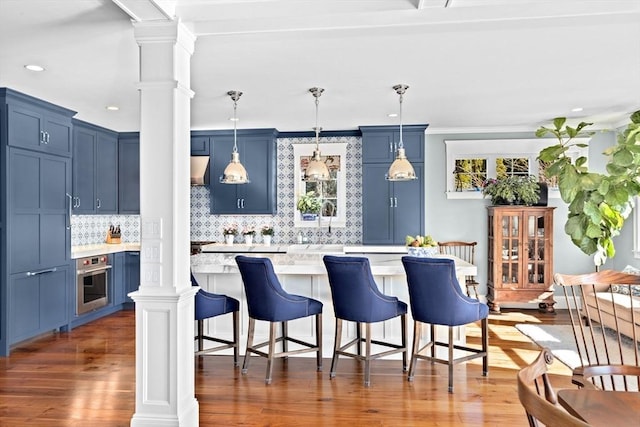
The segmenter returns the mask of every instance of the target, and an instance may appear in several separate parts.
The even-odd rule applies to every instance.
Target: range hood
[[[190,168],[191,172],[191,186],[205,185],[209,185],[209,175],[208,171],[209,161],[209,156],[191,156],[190,160],[191,162]]]

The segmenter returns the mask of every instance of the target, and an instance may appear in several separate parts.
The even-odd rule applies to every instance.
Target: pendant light
[[[237,148],[237,102],[243,92],[235,91],[229,91],[227,93],[233,101],[234,114],[233,118],[234,126],[234,141],[233,150],[231,154],[231,159],[220,178],[220,183],[227,184],[245,184],[250,182],[249,178],[245,169],[239,159],[239,154]]]
[[[309,89],[315,98],[316,116],[316,125],[314,129],[316,136],[316,147],[313,153],[313,155],[304,172],[303,181],[310,182],[326,181],[330,179],[330,174],[326,163],[322,160],[319,148],[319,134],[321,129],[318,125],[318,118],[319,98],[325,89],[314,87]]]
[[[399,142],[397,148],[396,158],[391,165],[386,175],[386,179],[390,181],[408,181],[417,179],[414,169],[406,157],[403,141],[402,124],[402,110],[403,96],[408,86],[403,84],[392,86],[399,96],[399,101],[400,109],[399,114],[400,118],[399,135]]]

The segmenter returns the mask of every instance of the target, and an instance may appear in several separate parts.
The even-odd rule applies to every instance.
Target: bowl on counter
[[[439,253],[438,247],[432,246],[434,247],[414,247],[410,246],[406,248],[409,256],[418,257],[433,257]]]

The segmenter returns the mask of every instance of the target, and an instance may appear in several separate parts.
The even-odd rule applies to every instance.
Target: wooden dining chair
[[[521,403],[525,410],[530,427],[537,427],[539,421],[547,427],[583,427],[588,426],[588,424],[568,413],[559,405],[555,391],[554,391],[547,373],[547,365],[551,365],[553,361],[553,355],[549,349],[545,348],[538,356],[533,363],[520,370],[517,375],[517,380],[518,396]]]
[[[465,261],[475,265],[475,248],[478,242],[450,241],[443,242],[438,242],[439,253],[443,254],[455,256]],[[477,289],[478,283],[475,276],[465,276],[465,283],[468,296],[478,299],[478,294]]]
[[[611,270],[602,271],[578,275],[554,274],[555,285],[562,288],[573,330],[575,342],[581,365],[574,368],[572,381],[580,387],[595,387],[607,390],[639,391],[640,379],[640,297],[633,295],[639,291],[640,276]]]

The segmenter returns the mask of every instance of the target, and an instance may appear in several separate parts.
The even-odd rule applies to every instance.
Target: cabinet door
[[[68,263],[70,259],[69,202],[67,192],[70,186],[71,170],[70,159],[11,147],[9,154],[9,161],[11,165],[8,176],[9,180],[8,206],[9,210],[8,231],[8,239],[10,247],[8,265],[11,273],[25,272]]]
[[[73,282],[71,276],[71,269],[67,266],[58,266],[55,272],[47,273],[39,275],[40,281],[40,313],[41,319],[40,330],[43,332],[61,327],[68,323],[71,299],[74,293],[70,292],[70,286]]]
[[[119,139],[118,156],[118,210],[120,214],[140,214],[140,161],[139,138]]]
[[[210,136],[191,136],[191,156],[208,156],[210,153]]]
[[[242,162],[249,174],[251,182],[245,185],[239,185],[237,189],[237,196],[240,200],[240,213],[245,214],[274,214],[276,210],[275,195],[276,168],[275,165],[275,139],[272,137],[244,137],[241,144],[242,148],[241,154],[243,158]]]
[[[112,258],[111,281],[113,292],[112,291],[113,299],[113,304],[116,305],[122,304],[125,300],[126,296],[125,289],[126,278],[125,255],[122,251],[114,254]]]
[[[394,135],[393,131],[389,130],[383,131],[375,131],[363,132],[362,137],[362,159],[363,163],[383,163],[387,162],[390,164],[393,160],[395,155],[394,148]]]
[[[73,159],[73,210],[74,214],[84,214],[95,213],[95,179],[94,164],[97,135],[95,131],[90,131],[75,125],[74,130]]]
[[[385,180],[385,175],[388,169],[388,165],[382,164],[363,164],[363,193],[362,197],[363,221],[363,244],[392,244],[394,239],[394,232],[392,224],[392,212],[394,202],[389,182]]]
[[[25,106],[9,104],[8,109],[8,144],[12,146],[40,150],[40,145],[44,143],[43,125],[44,117],[41,111],[32,109]]]
[[[140,252],[134,251],[136,252],[126,252],[125,259],[126,279],[126,283],[125,290],[127,295],[131,292],[137,291],[140,285]],[[125,295],[125,300],[129,302],[134,302],[131,298]]]
[[[364,126],[360,128],[362,132],[362,153],[363,163],[390,163],[395,159],[396,153],[400,139],[399,126]],[[427,125],[409,125],[403,127],[403,144],[407,158],[412,162],[424,163],[424,132]]]
[[[424,235],[424,190],[423,165],[415,163],[413,165],[416,174],[419,178],[415,180],[403,182],[395,182],[392,184],[393,190],[394,206],[393,211],[393,244],[404,245],[406,236],[410,235],[414,236],[418,234]]]
[[[96,194],[96,213],[103,214],[114,214],[118,213],[118,208],[117,204],[118,198],[118,143],[116,134],[110,134],[98,132],[97,136],[95,168]]]
[[[240,185],[232,184],[223,184],[219,182],[219,178],[223,173],[231,158],[231,154],[233,149],[233,136],[216,136],[213,140],[210,163],[211,178],[210,179],[211,204],[210,208],[212,214],[237,214],[240,209],[239,199],[237,195],[237,187]],[[248,171],[250,179],[254,179],[252,172]]]
[[[67,155],[67,156],[71,155],[72,149],[72,126],[71,121],[69,118],[62,116],[50,114],[46,114],[44,117],[44,129],[46,141],[44,145],[46,151],[54,154]]]

